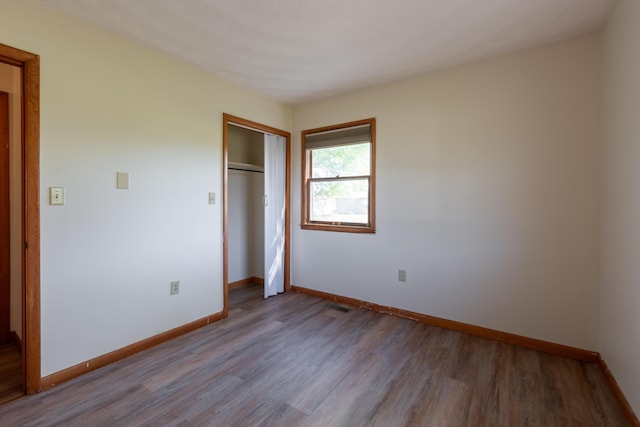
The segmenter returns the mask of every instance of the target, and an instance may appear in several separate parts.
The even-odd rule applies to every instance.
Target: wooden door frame
[[[23,262],[22,299],[23,310],[22,339],[23,370],[24,378],[23,382],[25,393],[32,394],[41,390],[40,285],[40,247],[39,166],[40,136],[40,59],[38,55],[0,44],[0,61],[21,68],[22,104],[22,207],[23,227],[22,232],[24,241]]]
[[[223,272],[224,304],[223,313],[224,317],[228,317],[228,207],[228,126],[231,124],[239,125],[263,133],[269,133],[281,136],[286,139],[286,161],[285,200],[285,218],[284,269],[284,288],[285,292],[290,290],[290,195],[290,169],[291,133],[242,118],[225,113],[223,113]]]

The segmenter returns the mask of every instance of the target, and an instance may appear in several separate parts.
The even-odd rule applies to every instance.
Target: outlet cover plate
[[[180,288],[180,281],[172,281],[170,285],[170,293],[171,295],[175,295],[179,294]]]
[[[117,189],[129,189],[129,174],[126,172],[117,172],[116,175],[116,185]]]
[[[406,282],[406,270],[398,270],[398,281],[402,282]]]

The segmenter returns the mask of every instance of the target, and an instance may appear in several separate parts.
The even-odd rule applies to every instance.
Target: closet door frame
[[[284,261],[284,292],[290,291],[290,196],[290,171],[291,163],[290,159],[291,145],[291,134],[285,131],[235,116],[223,112],[223,222],[223,281],[224,303],[223,313],[224,317],[228,317],[228,294],[229,290],[228,285],[228,129],[229,125],[234,125],[250,129],[264,134],[265,133],[275,134],[284,137],[286,141],[285,178],[285,196]]]

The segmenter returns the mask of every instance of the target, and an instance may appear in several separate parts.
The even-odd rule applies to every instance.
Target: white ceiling
[[[199,66],[218,76],[256,89],[280,101],[298,103],[482,58],[559,40],[593,31],[602,25],[616,0],[40,0],[46,4],[113,32]]]

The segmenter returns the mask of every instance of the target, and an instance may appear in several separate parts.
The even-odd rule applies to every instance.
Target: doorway
[[[11,269],[11,257],[10,218],[11,214],[10,207],[10,123],[10,114],[9,93],[0,90],[0,346],[9,343],[11,338]],[[0,71],[0,86],[4,81],[4,66]],[[14,67],[5,66],[12,72]]]
[[[289,268],[290,188],[290,133],[234,116],[223,114],[223,222],[224,244],[224,316],[228,315],[230,286],[257,284],[263,287],[265,296],[290,290]],[[230,240],[239,236],[247,240],[241,244]],[[236,191],[242,191],[247,194],[238,201]],[[241,146],[229,147],[235,141],[243,140]],[[235,158],[230,160],[230,151]]]
[[[21,157],[20,153],[21,143],[21,99],[20,68],[2,63],[0,63],[0,404],[13,400],[23,395],[22,354],[21,348],[22,332],[22,267],[21,228],[22,214],[19,201],[21,197]]]
[[[40,68],[38,55],[0,44],[0,63],[20,69],[20,75],[16,90],[20,96],[20,104],[13,113],[20,113],[18,125],[20,132],[19,140],[15,142],[15,155],[10,158],[11,167],[20,167],[20,171],[14,177],[21,194],[15,197],[11,196],[10,208],[18,213],[19,225],[10,224],[10,232],[17,249],[11,254],[20,261],[13,269],[21,276],[17,288],[18,309],[20,314],[13,324],[19,324],[14,332],[18,339],[21,359],[18,363],[22,366],[21,387],[23,393],[32,394],[41,390],[40,337],[40,267],[39,154],[39,102]]]

